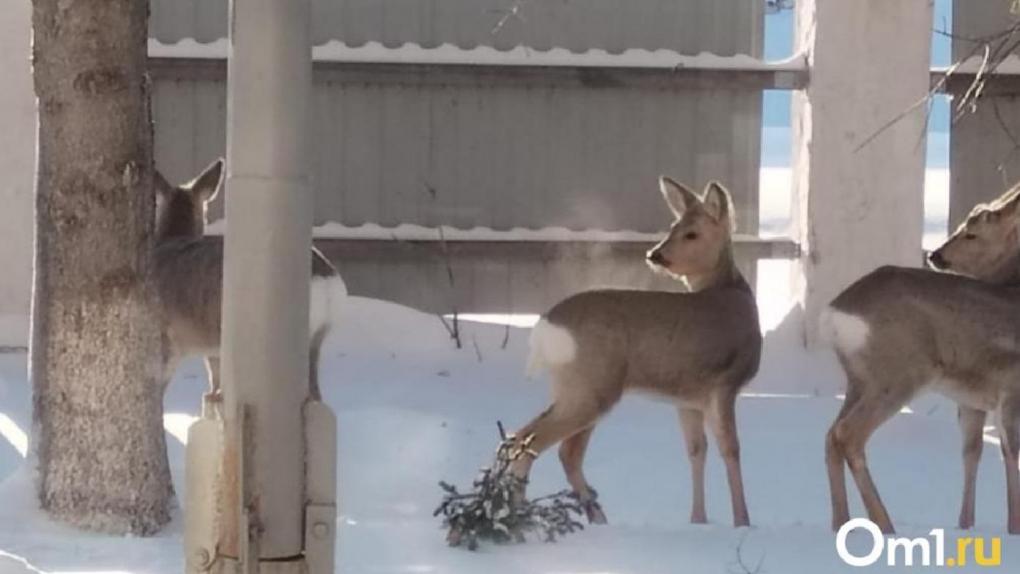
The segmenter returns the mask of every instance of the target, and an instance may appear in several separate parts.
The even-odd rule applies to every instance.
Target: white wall
[[[932,13],[931,0],[797,0],[797,44],[809,54],[810,86],[794,95],[793,127],[794,131],[793,172],[795,201],[794,218],[803,252],[799,288],[805,315],[808,342],[813,341],[818,312],[854,280],[884,264],[920,267],[922,260],[925,106],[919,106],[889,125],[927,95],[929,84],[930,44]]]
[[[0,73],[3,79],[0,83],[0,202],[0,346],[23,346],[27,344],[31,282],[33,215],[33,189],[36,119],[30,63],[30,25],[31,5],[29,0],[5,0],[0,16]]]

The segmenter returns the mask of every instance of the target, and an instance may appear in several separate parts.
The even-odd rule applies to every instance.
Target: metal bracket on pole
[[[252,467],[253,455],[251,412],[247,405],[238,405],[237,421],[240,425],[240,431],[237,435],[238,447],[239,488],[237,490],[238,498],[236,508],[238,513],[237,546],[239,554],[240,566],[239,572],[243,574],[259,574],[259,556],[258,543],[260,534],[259,529],[259,520],[252,490],[254,476]]]
[[[222,421],[204,416],[189,427],[186,451],[185,481],[186,487],[184,540],[186,561],[186,573],[191,574],[203,574],[211,570],[217,554],[216,542],[220,525],[218,519],[218,488],[222,455],[223,438]]]
[[[305,533],[304,552],[309,574],[332,574],[335,554],[336,529],[337,449],[337,425],[335,415],[325,403],[310,400],[304,407],[306,494],[308,502],[305,514]]]

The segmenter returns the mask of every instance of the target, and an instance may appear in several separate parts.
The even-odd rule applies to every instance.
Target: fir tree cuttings
[[[536,534],[542,541],[553,542],[559,537],[584,528],[576,519],[582,514],[582,508],[575,494],[568,490],[529,500],[520,495],[524,490],[526,481],[509,472],[511,463],[523,456],[535,456],[535,452],[529,448],[534,436],[519,441],[514,435],[507,435],[499,423],[501,442],[497,449],[492,466],[481,469],[473,484],[473,491],[463,494],[452,484],[440,480],[439,485],[444,492],[442,501],[435,511],[434,516],[443,515],[443,526],[448,529],[447,542],[452,546],[465,546],[471,550],[476,550],[481,540],[499,544],[513,542],[518,543],[525,542],[527,534]]]

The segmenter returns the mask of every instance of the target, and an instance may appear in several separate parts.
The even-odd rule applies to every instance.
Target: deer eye
[[[977,238],[976,234],[972,233],[965,233],[964,235],[964,239],[969,240],[973,240]]]
[[[689,240],[696,240],[699,236],[700,235],[696,232],[694,231],[690,231],[686,233],[685,232],[684,239]]]

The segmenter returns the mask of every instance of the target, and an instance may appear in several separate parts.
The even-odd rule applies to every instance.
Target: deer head
[[[929,255],[929,263],[934,269],[954,272],[991,282],[1000,283],[1010,282],[1017,277],[1020,268],[1020,187],[1015,187],[991,202],[976,206],[945,243]]]
[[[667,177],[661,177],[660,188],[667,205],[674,216],[674,220],[666,237],[647,253],[647,262],[656,270],[664,271],[675,277],[684,278],[691,286],[713,284],[721,273],[735,274],[732,257],[731,237],[735,227],[732,200],[729,192],[718,182],[710,182],[700,196],[685,186]]]
[[[206,223],[206,204],[215,198],[223,179],[223,161],[221,157],[213,162],[200,174],[192,180],[179,186],[173,186],[157,171],[154,177],[154,186],[156,193],[156,241],[174,238],[195,238],[203,236]]]

